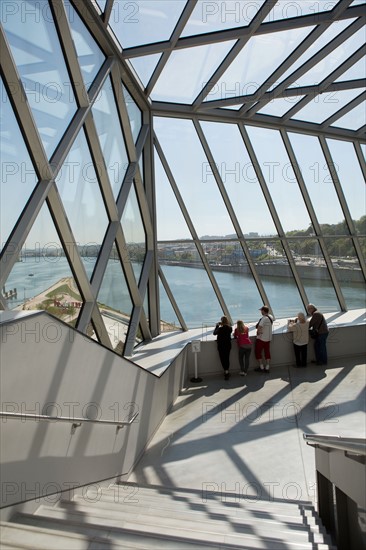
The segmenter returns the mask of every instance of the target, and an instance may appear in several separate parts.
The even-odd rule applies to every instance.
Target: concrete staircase
[[[240,549],[297,550],[314,549],[318,550],[335,549],[311,503],[303,503],[248,500],[241,495],[227,494],[204,494],[200,491],[185,489],[165,488],[124,483],[103,488],[92,486],[69,501],[60,501],[54,505],[41,505],[34,514],[17,513],[11,522],[1,522],[0,550],[16,549],[57,550],[98,550],[165,549],[194,550],[199,548],[214,549]]]

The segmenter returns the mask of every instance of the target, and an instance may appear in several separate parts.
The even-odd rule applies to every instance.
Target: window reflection
[[[134,187],[132,187],[124,209],[121,222],[127,247],[127,252],[133,268],[136,279],[138,282],[141,273],[146,252],[146,237],[136,194]]]
[[[113,349],[119,353],[122,354],[125,341],[128,330],[132,308],[132,303],[128,288],[118,255],[114,247],[109,259],[104,276],[101,287],[99,291],[97,301],[100,312],[111,342]]]
[[[134,141],[136,144],[138,137],[142,124],[142,115],[140,110],[128,91],[125,86],[122,85],[123,93],[130,121],[132,134],[134,138]]]
[[[16,119],[8,96],[2,80],[0,80],[1,107],[0,128],[0,155],[2,167],[1,187],[0,218],[0,251],[5,244],[37,181],[37,177],[35,172]]]
[[[76,11],[68,0],[65,0],[65,7],[68,17],[73,39],[77,53],[78,59],[82,73],[84,82],[86,89],[89,89],[92,83],[104,61],[105,57],[99,47],[79,16]]]
[[[92,109],[95,123],[104,157],[110,182],[115,199],[118,195],[129,163],[116,105],[110,78],[108,78],[104,84],[100,94]]]
[[[80,252],[83,262],[94,265],[99,253],[108,224],[108,220],[94,167],[84,133],[83,128],[75,141],[67,157],[57,178],[56,183]]]
[[[47,1],[41,2],[33,2],[29,0],[23,0],[22,9],[15,9],[4,18],[4,27],[20,74],[21,80],[41,137],[42,143],[49,158],[51,156],[70,122],[76,110],[76,105],[72,87],[54,23],[52,13]],[[29,17],[23,17],[26,12]]]
[[[64,250],[59,239],[46,204],[44,204],[28,236],[19,256],[19,261],[15,263],[5,285],[5,297],[11,290],[11,295],[8,295],[7,304],[10,309],[21,310],[45,310],[74,327],[83,304],[80,292],[74,279]],[[69,253],[73,253],[73,249],[70,247]]]

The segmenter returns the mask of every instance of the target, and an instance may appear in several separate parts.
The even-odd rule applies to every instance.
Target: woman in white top
[[[296,362],[296,367],[307,367],[307,347],[309,339],[309,321],[306,320],[305,315],[301,312],[299,312],[296,319],[288,321],[288,331],[293,333],[293,344]]]

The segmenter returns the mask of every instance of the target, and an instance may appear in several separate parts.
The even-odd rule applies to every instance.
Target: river
[[[205,271],[187,267],[163,265],[162,270],[188,327],[193,328],[204,326],[212,326],[223,314]],[[17,288],[17,298],[8,299],[9,308],[21,307],[25,301],[39,294],[54,284],[63,277],[72,276],[65,257],[53,258],[25,257],[23,261],[15,264],[5,286],[6,291]],[[262,304],[259,293],[251,275],[215,271],[214,275],[234,321],[240,318],[253,323],[259,316],[258,310]],[[266,276],[261,278],[264,288],[276,317],[281,318],[293,317],[304,308],[294,282],[283,277]],[[98,301],[126,313],[131,311],[131,300],[122,276],[122,271],[119,263],[110,260],[106,274],[106,280],[99,292]],[[332,286],[327,281],[304,280],[305,289],[310,301],[314,303],[324,312],[339,311],[339,305]],[[365,285],[354,283],[342,283],[342,290],[345,297],[348,309],[358,309],[366,306]],[[161,318],[165,321],[179,326],[178,320],[172,308],[162,285],[160,285]],[[95,258],[85,258],[84,263],[87,274],[91,276],[95,262]],[[141,264],[132,264],[137,278],[141,270]]]

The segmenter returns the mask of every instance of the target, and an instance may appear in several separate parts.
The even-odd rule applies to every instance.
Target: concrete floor
[[[314,449],[303,441],[303,433],[366,437],[365,365],[360,357],[332,362],[327,368],[312,366],[302,369],[291,367],[277,367],[268,375],[249,371],[247,378],[233,372],[229,381],[224,381],[222,375],[207,377],[200,383],[192,383],[182,391],[170,412],[151,441],[145,453],[128,480],[134,483],[193,489],[221,494],[227,499],[235,493],[252,500],[291,500],[316,501]]]

